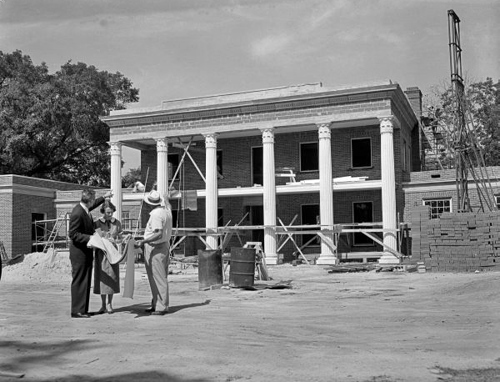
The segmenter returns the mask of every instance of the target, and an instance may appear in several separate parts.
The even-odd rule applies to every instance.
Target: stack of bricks
[[[439,219],[430,219],[429,207],[418,207],[412,214],[412,261],[424,262],[426,270],[438,272],[468,272],[500,270],[500,212],[480,213],[443,213]]]

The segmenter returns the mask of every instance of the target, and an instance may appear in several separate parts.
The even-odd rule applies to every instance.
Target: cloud
[[[334,2],[322,0],[307,2],[296,2],[292,7],[284,1],[280,6],[275,8],[273,13],[267,13],[267,17],[266,24],[273,24],[272,30],[265,35],[254,39],[250,44],[250,53],[253,58],[262,59],[275,60],[278,54],[284,53],[286,58],[297,57],[301,54],[312,53],[323,44],[324,38],[330,28],[335,15],[345,7],[349,3],[343,0]]]
[[[264,57],[281,52],[289,46],[292,41],[292,37],[287,35],[282,34],[280,35],[273,35],[267,36],[252,43],[252,55],[256,57]]]

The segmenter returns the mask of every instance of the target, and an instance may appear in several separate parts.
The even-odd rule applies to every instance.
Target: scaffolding
[[[40,251],[44,253],[47,253],[49,249],[60,249],[69,248],[69,238],[67,233],[69,226],[69,213],[61,213],[56,219],[38,220],[33,221],[33,230],[35,234],[34,241],[32,244],[33,250],[36,252]]]
[[[468,181],[469,175],[473,178],[476,188],[480,205],[480,210],[484,212],[496,210],[493,191],[484,160],[482,149],[477,137],[478,130],[467,103],[462,72],[460,37],[460,19],[453,10],[448,10],[448,19],[449,45],[451,78],[454,108],[454,144],[457,194],[457,212],[472,212],[468,189]]]
[[[47,253],[50,249],[55,250],[65,250],[69,249],[70,240],[69,235],[69,223],[70,213],[66,212],[63,212],[55,219],[37,220],[33,221],[34,240],[32,244],[33,251]],[[134,222],[139,220],[137,219],[124,219],[127,226],[134,227]],[[132,233],[132,231],[124,230],[123,234]],[[142,232],[136,232],[137,236],[142,236]]]

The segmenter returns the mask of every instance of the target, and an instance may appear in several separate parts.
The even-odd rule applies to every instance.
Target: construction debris
[[[233,287],[231,287],[232,289],[236,288],[237,289],[251,290],[253,291],[257,290],[270,289],[292,289],[292,280],[288,280],[284,281],[280,281],[276,283],[272,284],[266,283],[256,283],[253,285]]]

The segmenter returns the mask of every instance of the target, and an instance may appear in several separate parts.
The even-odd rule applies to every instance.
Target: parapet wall
[[[411,232],[412,242],[412,261],[424,262],[427,271],[444,272],[500,271],[500,212],[478,213],[443,213],[440,219],[430,219],[430,208],[426,205],[412,210]]]

